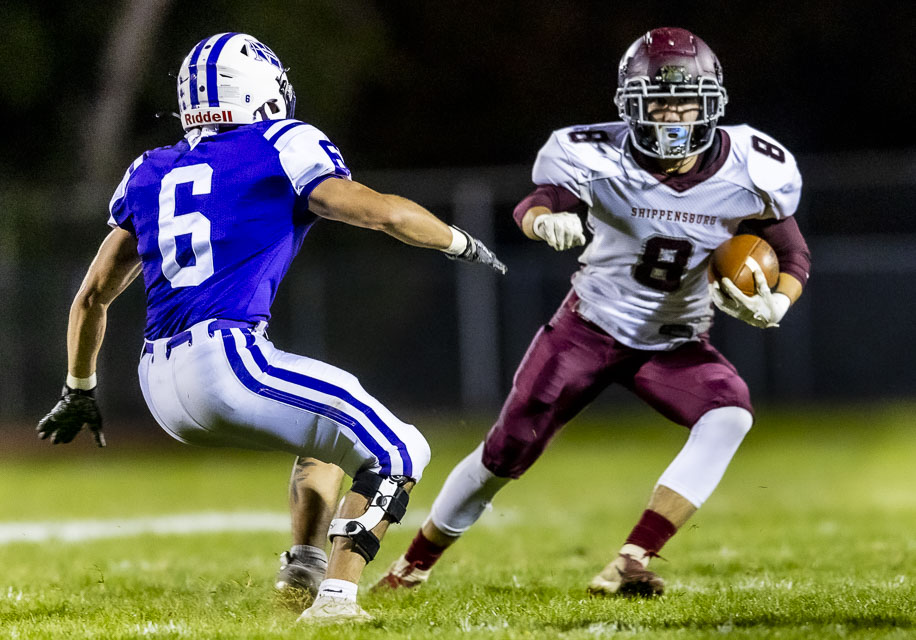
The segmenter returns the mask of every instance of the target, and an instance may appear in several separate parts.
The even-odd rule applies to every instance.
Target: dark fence
[[[511,221],[511,207],[530,187],[528,166],[450,170],[361,173],[355,177],[374,188],[409,196],[487,240],[511,268],[503,279],[478,268],[448,261],[441,254],[407,247],[386,236],[323,221],[314,227],[278,296],[269,332],[278,347],[323,359],[358,375],[367,389],[391,406],[431,412],[494,408],[506,393],[514,370],[537,327],[546,321],[569,289],[569,277],[577,267],[575,252],[560,254],[524,239]],[[798,216],[814,255],[813,275],[805,294],[777,331],[758,331],[723,316],[717,320],[712,339],[742,372],[758,401],[816,401],[914,397],[916,393],[916,367],[911,337],[916,309],[912,283],[916,272],[916,234],[883,234],[868,221],[878,219],[874,207],[909,215],[916,189],[912,154],[873,157],[866,167],[837,157],[800,159],[807,186]],[[92,223],[71,221],[63,196],[6,188],[0,193],[3,215],[0,254],[0,419],[32,419],[50,408],[66,372],[65,334],[69,305],[96,247],[107,232],[105,210]],[[110,309],[108,331],[99,364],[101,402],[110,416],[145,415],[135,371],[143,330],[143,287],[138,281]],[[907,171],[886,172],[885,167],[907,167]]]

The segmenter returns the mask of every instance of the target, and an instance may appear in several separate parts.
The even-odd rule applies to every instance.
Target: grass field
[[[428,431],[435,458],[412,498],[407,524],[391,530],[375,563],[367,569],[360,601],[376,620],[355,630],[295,628],[295,615],[271,591],[277,556],[289,543],[284,517],[288,456],[166,447],[165,453],[111,448],[99,452],[59,447],[25,457],[0,452],[0,638],[512,638],[916,638],[916,406],[905,404],[803,412],[764,410],[716,494],[663,551],[653,568],[668,581],[668,593],[654,602],[588,598],[583,586],[612,556],[642,510],[653,483],[686,435],[647,411],[608,417],[592,413],[570,426],[526,477],[502,491],[493,510],[443,558],[426,588],[405,594],[368,594],[366,588],[407,545],[450,467],[478,441],[487,424],[476,421]],[[222,513],[231,522],[251,520],[253,531],[220,530],[219,517],[209,531],[176,532],[203,512]],[[150,533],[166,516],[183,516],[168,534]]]

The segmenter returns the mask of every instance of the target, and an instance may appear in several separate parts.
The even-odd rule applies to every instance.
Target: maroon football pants
[[[616,383],[628,388],[663,415],[676,423],[690,427],[705,413],[716,408],[734,406],[753,411],[747,386],[731,363],[706,341],[690,342],[670,351],[649,351],[629,348],[574,312],[578,297],[572,292],[551,320],[535,336],[514,377],[512,389],[495,424],[486,437],[483,455],[483,465],[497,476],[518,478],[535,462],[557,432],[611,384]]]

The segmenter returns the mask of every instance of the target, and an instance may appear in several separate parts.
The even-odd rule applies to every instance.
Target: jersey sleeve
[[[128,186],[131,178],[136,170],[148,156],[147,152],[140,156],[129,166],[114,193],[109,204],[109,214],[108,225],[113,228],[122,228],[135,235],[135,232],[131,213],[127,206],[128,201],[127,194]]]
[[[339,150],[319,129],[300,121],[288,120],[279,122],[265,131],[264,137],[273,144],[278,153],[280,162],[296,193],[305,200],[317,185],[329,178],[351,179],[351,172],[345,163]]]
[[[752,182],[766,204],[763,217],[781,220],[793,215],[796,211],[800,200],[802,184],[802,179],[794,156],[777,141],[763,133],[748,127],[747,169]]]
[[[591,206],[591,198],[587,182],[587,171],[583,162],[577,162],[576,156],[571,153],[564,141],[566,134],[562,131],[555,131],[539,152],[532,171],[532,179],[536,185],[552,185],[564,188],[586,205]]]

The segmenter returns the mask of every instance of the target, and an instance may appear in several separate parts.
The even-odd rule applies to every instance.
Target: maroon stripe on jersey
[[[779,272],[792,275],[804,286],[808,280],[811,264],[811,254],[794,216],[780,220],[771,219],[765,220],[746,220],[740,224],[739,233],[747,232],[759,236],[768,242],[774,250],[779,261]]]
[[[496,423],[487,435],[483,453],[483,465],[497,476],[518,478],[538,459],[557,432],[612,383],[621,384],[673,422],[690,427],[708,410],[735,405],[753,413],[747,386],[730,363],[706,341],[690,342],[670,351],[652,351],[633,349],[620,343],[576,312],[578,298],[572,291],[554,317],[536,334],[515,375],[512,388]]]
[[[549,185],[540,185],[514,208],[513,216],[517,225],[522,228],[522,220],[529,209],[536,206],[545,206],[552,212],[568,212],[583,213],[587,211],[587,205],[565,188]]]

